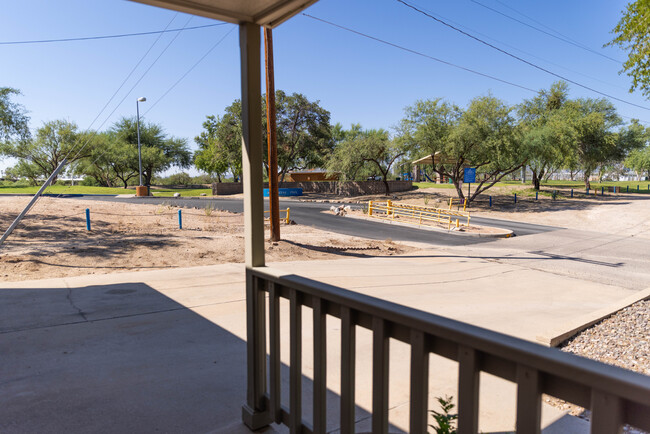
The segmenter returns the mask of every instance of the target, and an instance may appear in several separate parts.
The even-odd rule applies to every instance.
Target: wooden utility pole
[[[268,167],[269,189],[270,225],[271,241],[280,241],[279,205],[278,182],[276,119],[275,90],[274,81],[273,51],[272,30],[264,27],[265,51],[266,79],[267,132],[268,142]]]

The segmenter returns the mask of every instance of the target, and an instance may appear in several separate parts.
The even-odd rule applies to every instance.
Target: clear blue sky
[[[429,60],[298,15],[274,30],[276,88],[304,94],[331,112],[333,122],[360,123],[367,128],[390,128],[400,122],[404,108],[418,99],[443,97],[464,107],[471,98],[489,93],[515,105],[534,93]],[[162,124],[170,135],[187,138],[191,146],[207,114],[221,114],[224,108],[240,95],[238,33],[233,24],[181,32],[133,91],[128,92],[176,34],[164,34],[93,128],[105,129],[121,116],[134,116],[136,97],[146,96],[148,101],[140,106],[148,121]],[[33,129],[50,120],[62,118],[76,122],[82,130],[88,127],[107,101],[158,36],[152,35],[127,38],[27,45],[0,45],[0,86],[16,87],[24,94],[15,100],[28,109]],[[558,79],[510,58],[460,34],[392,0],[321,0],[306,11],[310,14],[420,52],[533,89],[547,88]],[[650,104],[640,93],[628,94],[630,78],[619,74],[621,64],[550,37],[504,17],[470,0],[437,1],[413,0],[415,4],[481,38],[534,63],[587,86],[646,107]],[[33,0],[4,3],[0,20],[0,42],[78,37],[162,30],[172,21],[169,28],[210,24],[214,21],[127,1],[101,0]],[[616,48],[604,47],[627,2],[622,0],[530,1],[500,0],[476,0],[540,28],[543,24],[571,39],[615,59],[624,60],[626,55]],[[621,115],[650,121],[650,111],[615,102]],[[225,34],[224,41],[164,98],[160,97]],[[572,97],[596,97],[600,96],[570,84]],[[0,160],[0,170],[12,163]],[[517,11],[535,19],[534,23]]]

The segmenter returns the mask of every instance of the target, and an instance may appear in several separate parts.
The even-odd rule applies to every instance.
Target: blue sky
[[[148,101],[140,106],[148,121],[162,124],[170,135],[187,138],[192,148],[206,115],[219,114],[240,94],[238,33],[232,24],[207,28],[163,35],[98,121],[91,125],[100,110],[158,36],[154,35],[114,39],[27,45],[0,45],[0,85],[17,88],[24,94],[15,100],[28,109],[33,129],[46,121],[63,118],[76,122],[80,128],[105,129],[121,116],[134,116],[136,97],[146,96]],[[360,123],[367,128],[390,128],[400,121],[404,108],[418,99],[441,97],[463,106],[474,97],[489,93],[515,105],[534,93],[423,58],[299,15],[274,30],[276,88],[304,94],[331,112],[333,122],[345,124]],[[392,0],[321,0],[305,12],[407,48],[533,89],[547,88],[557,79],[476,42]],[[438,1],[413,0],[416,5],[512,53],[577,82],[647,108],[650,104],[640,93],[628,94],[630,78],[619,74],[621,64],[553,38],[495,13],[471,0]],[[0,42],[106,35],[150,31],[216,23],[212,20],[125,1],[90,0],[30,0],[4,3],[0,23]],[[618,0],[532,1],[500,0],[475,0],[483,4],[550,32],[554,31],[610,57],[624,61],[625,53],[613,47],[603,48],[627,1]],[[650,121],[650,111],[614,101],[621,115]],[[222,37],[223,41],[164,98],[163,94]],[[600,96],[570,84],[572,97],[596,97]],[[136,82],[160,54],[160,58],[135,86]],[[0,161],[0,170],[11,164],[9,160]]]

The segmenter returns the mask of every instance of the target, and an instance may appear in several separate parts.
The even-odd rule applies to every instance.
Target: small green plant
[[[204,212],[207,217],[210,217],[215,209],[217,209],[211,204],[210,204],[204,208]]]
[[[425,196],[424,199],[424,204],[427,205],[429,204],[430,198],[429,196]]]
[[[456,434],[457,432],[456,426],[457,414],[449,414],[455,406],[452,402],[453,397],[449,396],[445,396],[444,398],[440,397],[436,398],[441,408],[441,412],[430,410],[435,422],[435,425],[428,425],[435,430],[435,434]]]

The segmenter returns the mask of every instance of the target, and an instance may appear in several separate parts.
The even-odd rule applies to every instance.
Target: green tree
[[[112,187],[121,182],[124,188],[127,188],[130,181],[138,176],[137,157],[137,148],[119,139],[117,134],[113,131],[96,134],[93,139],[95,142],[89,157],[79,162],[76,169],[77,173],[89,176],[95,180],[98,185],[103,186]]]
[[[28,125],[29,119],[26,114],[23,106],[11,101],[11,95],[20,95],[19,91],[15,89],[7,87],[0,87],[0,143],[6,142],[12,140],[20,140],[24,141],[28,139],[30,134]]]
[[[194,139],[199,148],[194,154],[194,163],[197,168],[217,178],[220,183],[224,174],[229,171],[236,178],[241,176],[242,165],[241,122],[240,118],[241,106],[240,101],[235,101],[231,106],[227,107],[223,117],[207,116],[207,120],[203,124],[204,131]]]
[[[406,108],[406,116],[400,125],[401,140],[410,142],[417,156],[431,155],[434,160],[433,170],[441,176],[451,178],[460,199],[466,198],[462,187],[464,168],[475,167],[482,176],[478,178],[476,186],[472,194],[467,198],[469,203],[507,175],[521,168],[526,163],[526,157],[521,148],[521,131],[516,125],[511,113],[513,109],[492,96],[474,98],[465,111],[456,106],[438,99],[418,102],[413,106]]]
[[[640,178],[644,174],[646,178],[650,179],[650,147],[646,146],[645,148],[632,151],[629,155],[624,162],[625,167],[629,168],[633,170],[637,173],[637,177]]]
[[[276,110],[278,161],[281,180],[289,171],[324,166],[326,157],[333,148],[332,132],[329,112],[321,107],[318,101],[309,101],[304,95],[296,93],[288,95],[281,90],[276,90]],[[199,146],[199,164],[203,166],[202,170],[221,168],[227,163],[234,176],[241,175],[241,101],[235,100],[226,110],[222,117],[209,116],[204,125],[204,130],[195,140]],[[262,123],[264,158],[268,176],[266,113],[265,96],[262,96]]]
[[[276,94],[277,130],[278,159],[281,181],[283,181],[286,173],[292,170],[300,170],[308,168],[321,167],[326,164],[326,158],[333,149],[332,132],[330,121],[330,113],[319,105],[318,101],[309,101],[304,95],[296,93],[287,95],[279,89]],[[263,102],[263,119],[266,119],[266,108]]]
[[[354,179],[362,167],[371,166],[379,172],[384,183],[386,196],[390,193],[388,178],[392,165],[397,159],[406,154],[408,150],[406,142],[392,139],[386,130],[380,129],[362,130],[359,125],[353,125],[350,131],[346,132],[344,139],[338,143],[327,163],[328,171],[341,173],[345,179]]]
[[[140,121],[140,138],[142,159],[143,185],[150,185],[153,177],[157,172],[161,172],[173,166],[187,168],[191,165],[192,155],[185,139],[168,137],[160,125]],[[128,167],[132,171],[139,173],[137,153],[137,131],[135,118],[122,118],[112,126],[108,133],[114,135],[116,142],[124,145],[126,153],[130,161]]]
[[[565,106],[568,99],[568,87],[565,82],[560,81],[553,84],[549,90],[541,90],[536,97],[525,101],[519,106],[518,111],[521,120],[520,125],[522,129],[524,148],[527,159],[527,165],[531,168],[533,185],[536,190],[540,190],[540,184],[545,176],[566,165],[570,154],[573,134],[572,126],[567,117]]]
[[[568,161],[575,161],[582,172],[585,188],[590,188],[590,176],[602,165],[623,160],[630,151],[642,147],[644,142],[644,129],[635,121],[629,126],[616,131],[614,130],[623,123],[613,104],[605,99],[584,98],[570,101],[566,104],[567,108],[566,114],[572,125],[573,130],[572,149],[573,154]]]
[[[616,37],[606,45],[615,45],[628,52],[628,58],[623,64],[623,69],[632,79],[630,92],[639,89],[647,98],[650,94],[650,4],[647,0],[637,0],[629,3],[623,12],[623,16],[612,32]]]
[[[5,143],[0,148],[2,154],[13,157],[19,160],[13,171],[17,175],[27,177],[34,185],[39,177],[47,177],[57,168],[64,158],[68,158],[68,165],[91,155],[92,145],[90,141],[90,134],[79,132],[76,124],[65,120],[57,120],[55,121],[47,122],[37,130],[34,138]],[[57,182],[55,177],[53,183]]]

